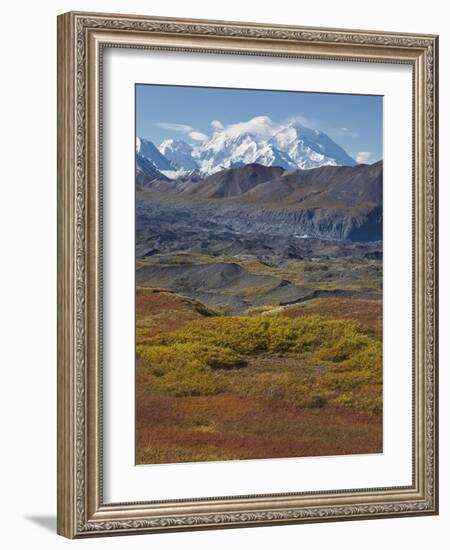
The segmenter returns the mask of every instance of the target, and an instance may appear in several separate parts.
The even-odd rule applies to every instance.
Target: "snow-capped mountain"
[[[348,165],[352,166],[357,164],[345,151],[325,134],[317,130],[310,129],[295,121],[282,125],[275,122],[267,116],[258,116],[246,122],[231,125],[216,132],[211,139],[195,150],[193,154],[198,160],[200,167],[204,172],[212,173],[224,168],[230,168],[250,163],[257,163],[269,166],[280,166],[287,170],[316,168],[325,165]]]
[[[142,157],[151,163],[157,170],[162,171],[169,170],[173,170],[174,168],[171,164],[169,159],[162,154],[160,152],[156,146],[152,142],[144,138],[136,137],[136,154]]]
[[[224,169],[234,168],[248,164],[255,163],[267,166],[278,166],[286,170],[307,169],[317,168],[325,165],[338,166],[353,166],[357,164],[342,148],[323,132],[308,128],[296,120],[281,125],[267,116],[258,116],[250,120],[226,126],[216,126],[212,137],[198,145],[192,146],[182,140],[167,139],[161,143],[158,149],[150,142],[140,139],[142,154],[167,176],[171,178],[195,170],[206,176]],[[154,150],[167,161],[170,167],[162,167],[163,163]],[[146,147],[144,152],[143,143],[153,145]]]
[[[196,161],[193,157],[194,150],[189,144],[182,140],[167,139],[160,144],[159,149],[160,153],[168,160],[175,170],[181,170],[188,171],[197,169],[198,165]]]
[[[336,143],[327,135],[321,131],[308,128],[294,121],[273,135],[269,142],[289,156],[296,165],[297,168],[306,169],[319,167],[325,165],[334,165],[353,166],[357,164],[355,160],[348,155],[343,148]]]
[[[158,170],[152,162],[142,155],[136,152],[136,181],[138,185],[144,186],[149,184],[154,181],[169,180],[162,172]]]
[[[211,139],[199,146],[193,153],[202,172],[210,174],[223,169],[233,168],[252,163],[257,163],[267,166],[278,166],[290,170],[297,168],[296,164],[278,148],[267,141],[280,128],[268,117],[257,117],[249,121],[231,125],[215,132]]]

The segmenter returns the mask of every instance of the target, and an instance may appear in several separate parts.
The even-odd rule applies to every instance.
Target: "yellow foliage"
[[[154,338],[150,344],[137,346],[137,354],[145,366],[148,383],[154,390],[173,395],[207,395],[225,391],[271,399],[283,399],[295,401],[306,407],[319,407],[329,402],[370,412],[379,412],[381,408],[382,384],[382,343],[365,333],[357,322],[346,320],[338,320],[317,316],[300,317],[292,319],[275,315],[264,315],[215,317],[192,321],[179,330]],[[282,355],[286,353],[295,354],[310,364],[317,364],[326,366],[326,373],[313,377],[300,379],[295,372],[262,373],[245,376],[233,374],[232,370],[247,365],[247,358],[261,353]]]
[[[322,386],[336,393],[335,402],[340,405],[363,410],[370,413],[381,412],[382,408],[382,347],[381,342],[370,339],[366,346],[361,348],[347,359],[338,364],[334,365],[330,372],[321,379]]]

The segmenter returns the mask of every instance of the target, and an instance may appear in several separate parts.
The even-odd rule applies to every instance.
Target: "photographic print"
[[[142,464],[333,455],[382,452],[382,96],[144,85],[136,85],[136,463]]]

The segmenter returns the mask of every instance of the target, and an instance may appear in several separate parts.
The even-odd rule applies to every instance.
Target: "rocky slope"
[[[234,236],[234,242],[240,236],[271,236],[298,239],[311,238],[362,241],[378,241],[382,239],[382,161],[371,165],[360,165],[353,167],[322,167],[317,169],[286,172],[280,168],[266,167],[255,164],[219,172],[204,179],[195,178],[176,181],[166,179],[155,179],[147,183],[143,192],[138,193],[138,219],[144,217],[148,226],[163,213],[160,228],[168,223],[181,236],[188,223],[190,235],[213,240],[227,233]]]

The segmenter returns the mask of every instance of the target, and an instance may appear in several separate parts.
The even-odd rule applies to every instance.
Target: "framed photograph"
[[[437,107],[438,81],[437,36],[427,35],[71,12],[58,17],[58,533],[70,538],[155,532],[437,514],[438,510],[437,383]]]

